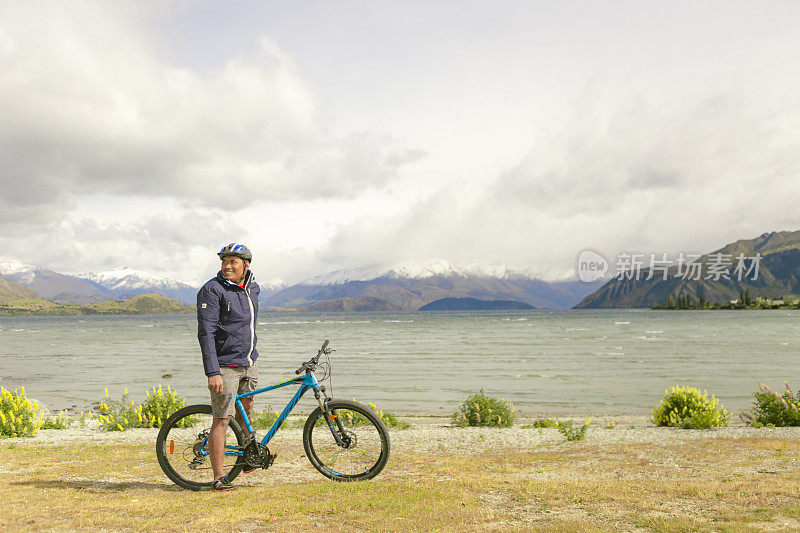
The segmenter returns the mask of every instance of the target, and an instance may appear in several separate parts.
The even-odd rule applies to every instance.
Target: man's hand
[[[221,375],[213,375],[208,377],[208,386],[209,390],[213,393],[217,393],[218,394],[223,392],[223,381]]]

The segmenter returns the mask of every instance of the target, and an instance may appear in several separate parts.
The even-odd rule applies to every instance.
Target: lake
[[[289,314],[263,313],[257,323],[261,385],[284,381],[328,339],[334,349],[332,382],[325,382],[334,397],[355,398],[398,413],[450,414],[460,400],[480,389],[513,402],[522,414],[649,414],[667,387],[677,384],[696,386],[716,395],[730,412],[745,408],[760,382],[782,391],[784,379],[798,386],[798,311],[692,311],[660,312],[645,310],[508,311],[504,312],[450,312]],[[0,318],[0,385],[11,389],[24,384],[29,397],[38,399],[54,410],[68,408],[83,410],[103,397],[106,386],[116,400],[127,386],[133,399],[142,400],[146,389],[159,383],[171,386],[192,403],[209,401],[196,335],[196,321],[193,315],[167,316],[52,317]],[[257,397],[256,406],[283,406],[291,393],[289,387]],[[307,412],[317,404],[310,395],[299,404]]]

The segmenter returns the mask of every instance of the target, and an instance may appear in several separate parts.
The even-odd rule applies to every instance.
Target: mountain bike
[[[330,373],[329,349],[327,339],[316,355],[301,365],[294,374],[305,374],[274,385],[237,395],[235,405],[243,420],[247,430],[247,435],[234,417],[230,418],[226,438],[224,471],[229,480],[233,480],[244,468],[270,468],[276,456],[266,447],[300,399],[308,390],[312,390],[319,405],[306,420],[303,431],[303,443],[305,452],[312,465],[323,475],[335,481],[354,481],[371,479],[378,475],[387,463],[390,449],[390,439],[385,425],[378,415],[368,407],[354,401],[333,399],[327,396],[325,386],[318,382],[314,372],[318,366],[325,365],[326,378]],[[211,405],[191,405],[177,411],[166,420],[160,429],[156,442],[156,452],[159,464],[168,478],[181,487],[192,490],[210,490],[213,484],[208,443],[212,419]],[[242,404],[241,399],[290,385],[297,385],[298,389],[260,443]],[[321,355],[328,355],[327,362],[319,363]]]

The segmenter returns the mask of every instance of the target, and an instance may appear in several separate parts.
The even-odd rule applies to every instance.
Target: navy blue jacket
[[[219,366],[231,366],[246,367],[251,365],[257,358],[255,328],[258,310],[258,297],[260,289],[249,269],[245,278],[244,288],[224,278],[221,272],[202,287],[197,296],[198,336],[202,354],[205,374],[209,376],[220,374]]]

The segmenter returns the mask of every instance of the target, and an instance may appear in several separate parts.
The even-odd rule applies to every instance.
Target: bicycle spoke
[[[213,480],[211,461],[208,452],[208,438],[213,420],[211,413],[195,413],[173,424],[168,430],[163,440],[161,460],[166,464],[162,465],[187,484],[199,486],[210,484]],[[238,456],[225,455],[223,461],[223,471],[228,472],[235,466],[238,460]],[[231,451],[230,444],[237,445],[237,437],[229,425],[226,435],[226,450]]]
[[[383,443],[379,431],[364,415],[357,410],[344,407],[337,407],[335,411],[336,416],[343,421],[345,429],[344,433],[339,435],[346,444],[342,445],[337,443],[326,424],[315,424],[310,437],[310,444],[314,454],[323,467],[335,473],[336,476],[353,477],[361,476],[370,471],[378,464],[382,457]],[[318,420],[322,418],[321,412]]]

